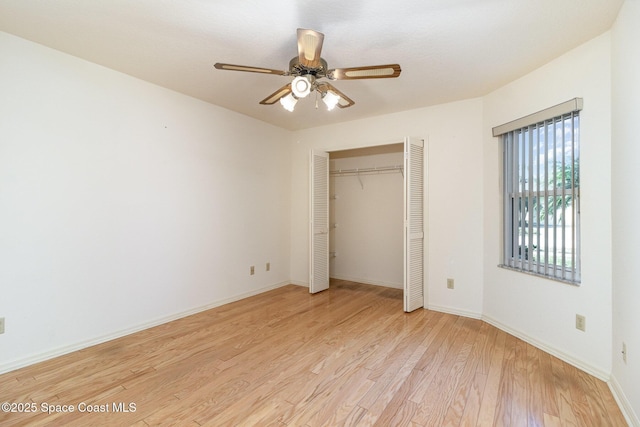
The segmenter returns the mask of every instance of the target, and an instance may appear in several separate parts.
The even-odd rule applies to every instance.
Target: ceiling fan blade
[[[339,108],[346,108],[351,106],[355,104],[355,101],[351,100],[350,98],[330,84],[325,82],[318,84],[318,90],[322,93],[329,91],[334,93],[340,97],[338,104],[337,104]]]
[[[297,31],[297,36],[299,59],[299,63],[304,66],[310,68],[318,68],[321,64],[321,59],[320,59],[324,36],[322,33],[312,30],[299,28]]]
[[[389,65],[366,66],[360,67],[342,68],[330,70],[327,73],[327,77],[333,80],[371,79],[372,78],[394,78],[399,76],[401,72],[400,64],[387,64]]]
[[[276,91],[261,101],[260,100],[260,104],[265,105],[272,105],[279,101],[282,98],[293,92],[292,91],[292,88],[290,83],[289,83]]]
[[[224,70],[237,71],[252,72],[266,74],[284,75],[288,75],[288,72],[280,70],[248,66],[222,63],[217,63],[213,65],[217,69]]]

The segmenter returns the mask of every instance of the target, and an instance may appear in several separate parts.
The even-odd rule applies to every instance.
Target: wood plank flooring
[[[15,409],[32,409],[30,413],[0,412],[0,425],[131,426],[480,426],[627,426],[625,421],[605,383],[516,338],[481,321],[421,309],[409,314],[402,312],[402,291],[341,281],[333,281],[330,290],[311,296],[305,287],[287,286],[0,376],[0,402],[13,402]],[[74,412],[64,412],[65,408],[47,405],[73,405]],[[42,409],[54,409],[50,415]]]

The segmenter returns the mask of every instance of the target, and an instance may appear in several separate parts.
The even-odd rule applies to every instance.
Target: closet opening
[[[424,272],[425,234],[424,230],[425,170],[425,140],[406,136],[403,143],[329,152],[310,150],[309,291],[315,293],[328,289],[330,277],[403,289],[404,310],[408,312],[424,306]]]
[[[403,289],[403,239],[404,217],[403,203],[404,157],[404,143],[386,145],[329,152],[329,274],[330,278],[400,289]]]

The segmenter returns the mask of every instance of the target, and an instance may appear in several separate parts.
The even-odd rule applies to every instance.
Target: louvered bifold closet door
[[[312,294],[329,288],[329,199],[328,195],[329,189],[329,153],[313,151],[311,155],[310,176],[311,187],[310,226],[310,259],[309,266],[310,270],[309,289]]]
[[[405,245],[404,256],[404,311],[409,312],[424,306],[424,172],[424,141],[413,138],[405,138],[405,167],[404,198],[405,226],[404,241]]]

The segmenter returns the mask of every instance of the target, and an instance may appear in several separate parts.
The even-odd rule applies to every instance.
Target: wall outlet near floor
[[[452,278],[447,278],[447,288],[450,289],[454,289],[454,279]]]
[[[266,270],[267,272],[270,271],[270,262],[267,262],[266,265]]]
[[[250,275],[254,275],[255,273],[255,266],[250,266]]]
[[[583,331],[586,331],[586,320],[585,316],[577,314],[576,313],[575,325],[576,329]]]
[[[627,363],[627,350],[626,343],[624,342],[622,342],[622,349],[621,354],[622,352],[622,359],[625,364]]]
[[[0,334],[3,334],[5,331],[5,318],[3,317],[1,318],[0,319]]]

